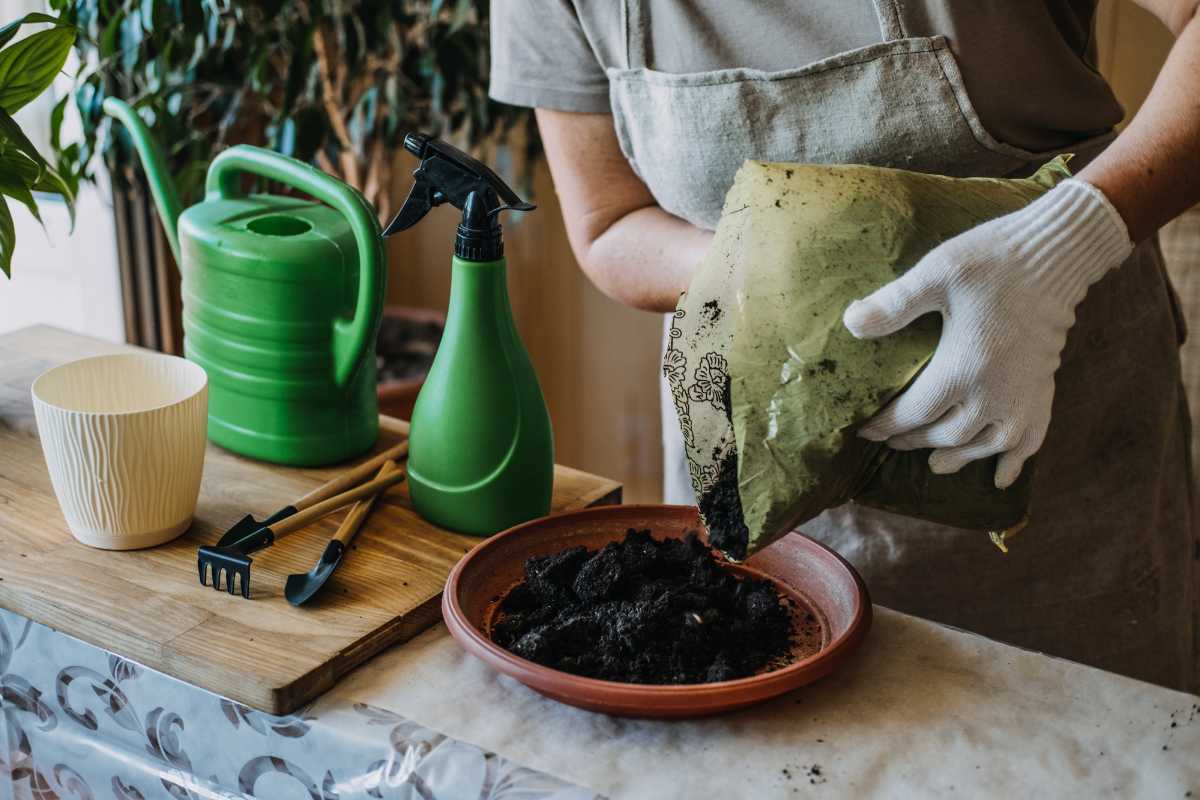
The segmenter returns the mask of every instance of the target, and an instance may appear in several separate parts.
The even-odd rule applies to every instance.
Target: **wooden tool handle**
[[[404,470],[399,470],[394,473],[377,478],[310,506],[270,526],[275,538],[278,539],[304,527],[316,520],[354,502],[381,492],[390,487],[403,481],[406,476]]]
[[[302,511],[343,492],[347,489],[362,482],[388,462],[402,460],[408,453],[408,440],[404,439],[370,459],[360,464],[302,497],[293,504],[298,511]]]
[[[340,541],[347,546],[359,531],[381,493],[377,493],[369,497],[358,501],[346,515],[333,538]],[[400,469],[394,461],[386,461],[375,476],[379,479],[395,472]]]

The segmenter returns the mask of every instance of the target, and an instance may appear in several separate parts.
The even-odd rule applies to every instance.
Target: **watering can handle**
[[[358,291],[353,317],[350,321],[335,320],[333,344],[335,382],[341,387],[350,381],[377,333],[385,287],[385,265],[379,222],[370,204],[357,190],[313,167],[270,150],[247,145],[238,145],[225,150],[214,159],[207,174],[206,199],[237,197],[241,195],[239,173],[252,173],[290,186],[306,193],[337,210],[348,220],[355,237],[359,259]]]

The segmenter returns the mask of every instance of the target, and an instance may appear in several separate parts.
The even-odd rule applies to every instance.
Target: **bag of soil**
[[[729,191],[712,246],[676,309],[663,364],[682,431],[693,484],[712,545],[739,561],[824,511],[850,501],[945,525],[990,533],[1003,548],[1003,533],[1018,530],[1026,521],[1033,464],[1030,459],[1017,482],[1005,491],[994,488],[995,458],[974,462],[953,475],[935,475],[928,469],[929,450],[903,452],[857,437],[856,430],[905,388],[932,356],[940,335],[941,316],[928,314],[896,334],[876,340],[856,340],[841,320],[846,306],[899,276],[939,243],[978,224],[1022,207],[1071,174],[1060,156],[1026,179],[953,178],[870,166],[826,166],[746,161]]]

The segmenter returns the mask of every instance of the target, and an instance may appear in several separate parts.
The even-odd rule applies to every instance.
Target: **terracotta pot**
[[[379,413],[409,421],[418,394],[424,383],[425,374],[401,380],[381,380],[378,386]],[[402,320],[418,325],[433,323],[444,328],[446,316],[444,312],[428,309],[403,306],[386,306],[383,310],[383,325],[387,324],[388,320]]]
[[[554,699],[578,707],[614,715],[653,718],[683,718],[703,716],[756,704],[817,680],[837,668],[861,642],[871,623],[871,605],[864,583],[852,567],[832,550],[800,534],[791,534],[750,559],[745,565],[731,566],[736,573],[771,580],[779,591],[816,615],[823,625],[824,641],[820,651],[772,671],[737,680],[691,685],[651,685],[622,683],[575,676],[522,659],[490,641],[489,632],[503,595],[522,579],[523,561],[532,556],[545,555],[579,544],[594,550],[622,538],[628,528],[649,529],[655,538],[676,538],[703,529],[695,506],[633,505],[601,507],[549,516],[510,529],[488,539],[465,556],[450,574],[443,598],[443,615],[450,632],[465,649],[499,671]]]

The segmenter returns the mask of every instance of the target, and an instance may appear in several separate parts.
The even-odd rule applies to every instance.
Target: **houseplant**
[[[75,30],[60,18],[33,12],[0,28],[0,269],[6,276],[10,275],[12,257],[16,242],[13,220],[6,198],[12,198],[26,206],[36,219],[41,220],[33,191],[61,196],[73,214],[73,192],[55,169],[51,167],[24,133],[12,115],[48,88],[67,60],[75,39]],[[20,40],[14,40],[23,25],[51,24],[50,28],[36,32]]]
[[[97,136],[108,125],[99,107],[107,94],[115,94],[135,105],[170,146],[186,203],[199,188],[205,168],[213,156],[231,142],[260,144],[318,166],[361,190],[384,218],[390,215],[393,169],[405,132],[416,129],[475,148],[501,140],[518,124],[534,132],[531,113],[488,99],[488,0],[212,0],[201,3],[145,3],[141,0],[53,0],[85,32],[78,42],[82,64],[76,76],[76,101],[84,123],[83,138],[58,150],[70,178],[87,177],[97,145],[112,169],[124,170],[133,164],[120,139]],[[536,134],[525,139],[536,149]]]
[[[125,261],[136,260],[139,248],[154,265],[140,267],[161,294],[163,280],[174,280],[174,270],[162,266],[170,258],[164,246],[148,247],[139,232],[155,230],[137,166],[122,136],[104,136],[108,124],[99,109],[105,96],[115,94],[135,105],[166,145],[186,205],[197,198],[208,162],[231,142],[259,144],[315,164],[362,191],[385,220],[391,214],[404,132],[415,130],[450,138],[470,150],[501,142],[515,126],[524,126],[535,149],[537,141],[529,111],[493,103],[487,96],[489,0],[219,0],[145,3],[141,0],[53,0],[84,31],[78,44],[81,66],[75,77],[75,101],[83,121],[83,134],[75,141],[58,143],[56,152],[69,182],[89,178],[98,151],[114,178],[114,193],[127,197]],[[428,331],[420,316],[390,308],[385,314],[385,326],[400,316],[406,329]],[[410,380],[402,390],[407,396],[415,391]],[[396,394],[397,387],[389,387],[380,396]]]

